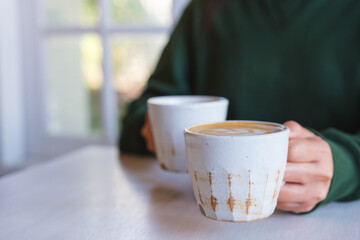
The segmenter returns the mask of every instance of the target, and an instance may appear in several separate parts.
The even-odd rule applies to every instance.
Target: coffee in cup
[[[186,153],[189,173],[191,178],[194,193],[201,212],[208,218],[225,221],[252,221],[268,217],[274,212],[284,173],[287,159],[289,129],[282,124],[254,121],[228,121],[224,122],[196,125],[185,129]]]
[[[198,126],[190,127],[189,130],[190,132],[208,135],[223,136],[245,136],[260,135],[273,133],[282,131],[282,126],[276,125],[272,123],[261,122],[261,123],[257,122],[245,121],[226,121],[228,122],[223,122],[208,124],[203,124]]]

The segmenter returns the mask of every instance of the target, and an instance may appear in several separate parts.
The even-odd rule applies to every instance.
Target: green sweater
[[[294,120],[311,129],[329,143],[332,151],[334,164],[334,173],[328,197],[320,204],[338,200],[347,201],[360,198],[360,15],[360,1],[356,0],[286,0],[193,0],[187,8],[175,29],[142,96],[131,104],[124,120],[120,143],[121,152],[147,153],[144,140],[139,133],[144,121],[144,116],[147,110],[146,102],[149,97],[161,95],[184,95],[191,94],[224,96],[230,100],[228,119],[239,120],[262,120],[282,123],[288,120]]]

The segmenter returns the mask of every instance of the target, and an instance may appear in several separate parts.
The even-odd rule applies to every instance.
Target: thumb
[[[283,124],[286,126],[290,129],[290,133],[289,137],[290,139],[299,138],[308,138],[313,137],[316,135],[307,129],[303,127],[298,123],[294,121],[288,121]]]

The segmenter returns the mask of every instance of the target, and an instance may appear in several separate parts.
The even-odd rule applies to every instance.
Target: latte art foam
[[[196,126],[189,128],[189,131],[196,133],[209,135],[222,136],[245,136],[260,135],[272,133],[277,132],[284,130],[280,125],[270,123],[252,122],[230,121],[226,122],[223,122],[211,124],[205,124]]]
[[[256,135],[269,133],[266,130],[262,129],[244,129],[234,128],[224,129],[220,128],[218,129],[214,128],[216,129],[211,129],[211,130],[206,132],[207,134],[214,135]]]

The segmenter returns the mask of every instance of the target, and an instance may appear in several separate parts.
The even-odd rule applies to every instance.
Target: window
[[[155,65],[173,27],[188,0],[36,0],[31,0],[22,5],[24,17],[23,26],[26,51],[24,55],[26,63],[25,75],[30,77],[27,81],[28,98],[29,142],[30,152],[34,154],[56,155],[91,143],[114,144],[118,136],[119,119],[123,114],[128,103],[139,95]]]

